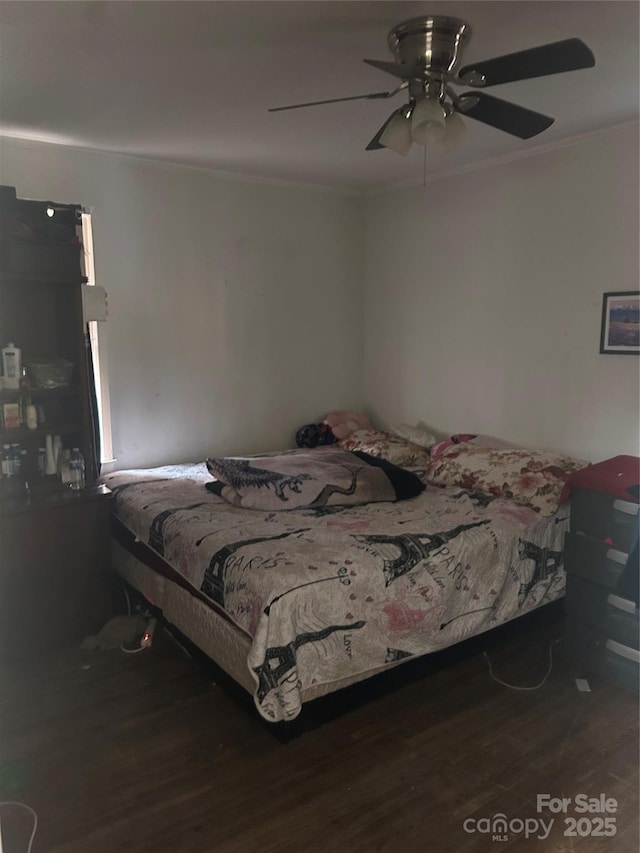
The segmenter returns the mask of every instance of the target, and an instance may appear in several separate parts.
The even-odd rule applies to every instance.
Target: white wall
[[[4,139],[0,146],[0,183],[15,185],[19,196],[92,205],[97,282],[108,290],[110,316],[103,330],[108,355],[115,453],[119,468],[200,459],[212,453],[242,453],[291,446],[295,428],[336,408],[361,406],[362,364],[361,214],[359,200],[334,193],[245,182],[198,171],[75,149]]]
[[[294,428],[334,408],[363,406],[383,426],[395,421],[424,422],[439,432],[476,431],[598,459],[620,452],[638,453],[638,357],[598,354],[602,292],[638,289],[638,130],[631,126],[570,147],[428,183],[426,187],[359,199],[333,193],[233,180],[204,172],[50,145],[0,140],[0,183],[15,185],[20,196],[81,203],[94,208],[97,277],[109,292],[110,318],[104,329],[109,361],[115,449],[119,468],[201,458],[211,453],[239,453],[291,446]]]
[[[524,445],[566,451],[595,461],[619,453],[639,453],[638,356],[599,354],[602,293],[638,289],[638,127],[632,125],[566,148],[428,183],[426,187],[368,198],[365,213],[365,399],[370,416],[382,423],[423,421],[441,433],[476,431],[509,439]]]

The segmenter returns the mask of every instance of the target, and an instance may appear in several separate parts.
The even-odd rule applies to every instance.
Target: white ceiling
[[[279,113],[267,113],[267,107],[394,89],[396,79],[363,63],[363,57],[390,60],[385,38],[390,28],[406,18],[433,13],[464,18],[474,30],[463,64],[570,37],[582,37],[596,56],[596,68],[497,86],[490,93],[554,117],[556,124],[539,136],[525,142],[467,118],[468,136],[462,149],[447,155],[428,149],[426,171],[431,175],[506,156],[637,119],[639,103],[638,38],[639,4],[633,1],[565,0],[561,2],[435,2],[310,0],[246,2],[141,2],[4,2],[0,2],[0,133],[176,162],[255,177],[358,190],[422,180],[423,149],[415,146],[406,158],[387,150],[367,152],[364,147],[392,111],[403,103],[403,93],[388,101],[357,101]]]

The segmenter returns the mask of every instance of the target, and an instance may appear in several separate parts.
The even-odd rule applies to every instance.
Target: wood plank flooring
[[[554,647],[554,669],[545,686],[535,692],[513,692],[490,679],[486,660],[479,651],[283,744],[236,703],[161,630],[150,650],[131,657],[116,651],[63,651],[29,666],[3,672],[0,687],[0,799],[25,801],[37,811],[40,823],[32,853],[209,853],[404,853],[488,851],[638,851],[638,696],[591,677],[592,693],[577,692],[574,671],[562,661],[562,644]],[[560,619],[541,626],[528,627],[489,650],[498,677],[519,684],[536,684],[547,669],[549,642],[563,632]],[[564,814],[536,813],[536,794],[573,798],[580,793],[617,799],[614,837],[566,836]],[[547,839],[525,838],[517,823],[504,842],[463,828],[464,821],[493,817],[498,812],[512,819],[556,818]],[[32,819],[11,806],[2,809],[4,853],[25,853]],[[579,818],[572,804],[567,815]]]

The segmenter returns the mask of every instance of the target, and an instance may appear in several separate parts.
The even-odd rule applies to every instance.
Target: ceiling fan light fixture
[[[411,123],[412,137],[415,142],[425,145],[432,144],[443,137],[446,129],[446,113],[438,99],[426,97],[418,101],[413,111]]]
[[[543,132],[553,124],[553,118],[485,93],[484,88],[593,67],[596,60],[587,45],[578,38],[570,38],[500,56],[460,68],[463,51],[472,33],[466,21],[441,15],[415,17],[398,24],[389,32],[388,43],[394,62],[366,59],[365,63],[402,81],[393,90],[294,104],[289,106],[272,108],[271,112],[356,100],[387,99],[406,89],[410,104],[391,114],[366,147],[367,151],[389,148],[403,155],[409,152],[412,141],[425,146],[435,143],[448,152],[461,143],[465,124],[455,113],[524,140]],[[451,86],[470,85],[475,91],[456,94]]]
[[[410,117],[406,115],[405,111],[402,110],[397,112],[388,124],[380,137],[380,144],[404,156],[408,153],[412,144],[412,123]]]
[[[445,131],[441,140],[442,147],[448,152],[457,149],[465,141],[467,134],[467,128],[465,122],[458,113],[454,112],[446,116]]]

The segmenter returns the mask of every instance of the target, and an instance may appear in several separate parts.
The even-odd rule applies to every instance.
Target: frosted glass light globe
[[[424,145],[431,144],[441,139],[445,132],[446,112],[437,99],[429,98],[423,98],[416,105],[413,111],[411,128],[413,140],[418,143]]]

